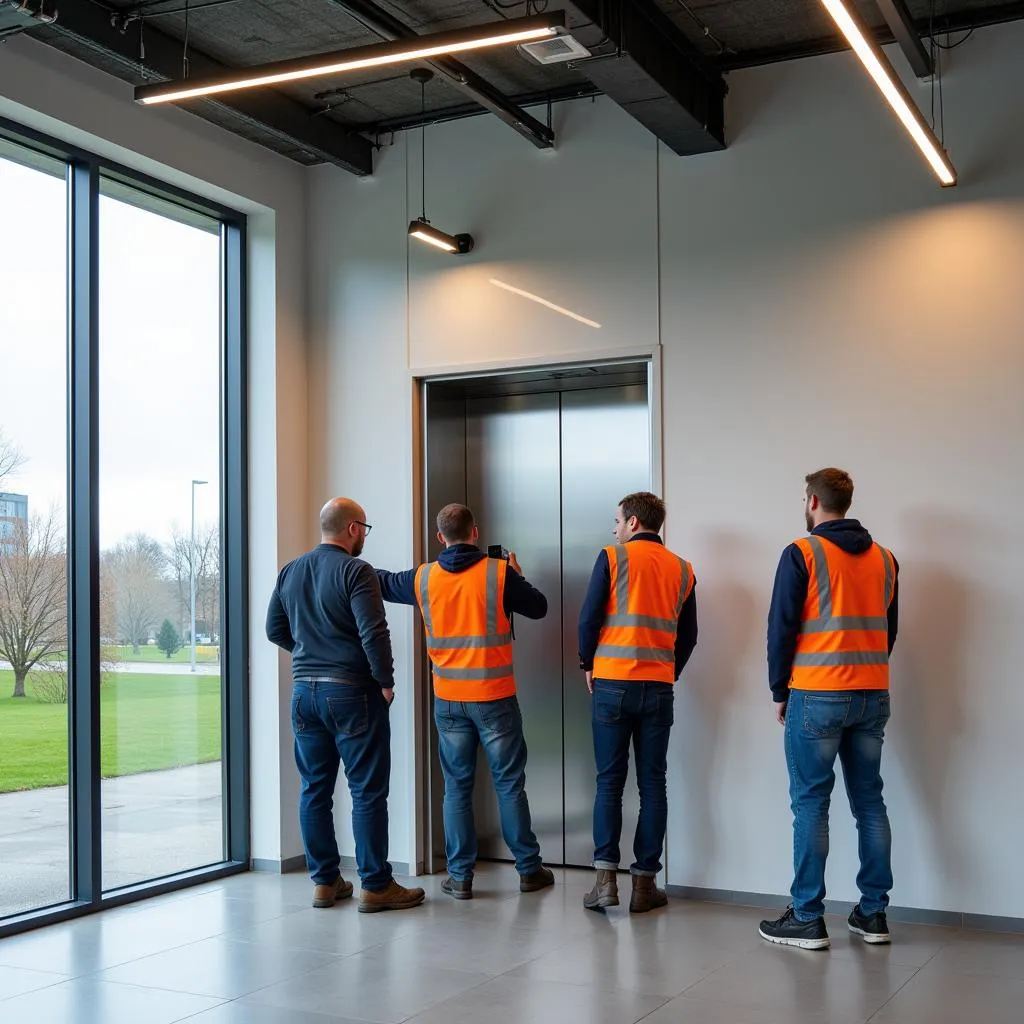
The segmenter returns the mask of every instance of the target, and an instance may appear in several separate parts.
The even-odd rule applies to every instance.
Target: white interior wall
[[[931,909],[1024,917],[1017,863],[1024,833],[1014,734],[1024,706],[1016,670],[1023,656],[1024,556],[1014,543],[1015,511],[1024,497],[1021,462],[1024,303],[1019,286],[1024,259],[1024,71],[1018,58],[1024,25],[979,31],[950,56],[944,92],[947,138],[962,184],[941,191],[851,56],[835,55],[730,75],[730,148],[724,153],[677,159],[609,101],[569,103],[556,109],[557,150],[539,153],[491,117],[427,130],[427,215],[443,230],[474,232],[477,250],[457,260],[405,242],[405,223],[419,212],[419,137],[398,138],[368,182],[327,167],[311,171],[309,199],[311,508],[335,491],[358,497],[376,526],[366,556],[385,568],[406,568],[413,553],[412,374],[447,368],[590,356],[610,349],[649,352],[662,345],[664,491],[669,504],[668,541],[696,563],[702,639],[679,692],[670,768],[669,883],[782,894],[790,882],[790,822],[782,744],[766,685],[763,635],[773,573],[781,548],[801,532],[802,477],[824,463],[845,465],[858,483],[855,511],[901,561],[902,629],[893,669],[893,708],[884,773],[895,832],[896,904]],[[411,613],[392,613],[400,689],[394,710],[392,857],[403,862],[415,857]],[[855,836],[840,788],[835,802],[828,891],[834,898],[855,899]],[[491,277],[525,288],[603,324],[592,329],[494,288]]]
[[[267,643],[263,630],[266,603],[280,564],[307,546],[313,534],[309,524],[306,438],[305,169],[180,110],[143,108],[133,103],[132,87],[33,40],[17,36],[0,47],[0,115],[244,212],[249,216],[250,553],[251,621],[252,853],[257,860],[276,863],[302,853],[297,824],[297,783],[292,759],[287,660]]]

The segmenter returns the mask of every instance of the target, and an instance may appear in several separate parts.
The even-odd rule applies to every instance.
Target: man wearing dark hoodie
[[[438,538],[445,546],[437,562],[399,573],[377,570],[384,601],[420,606],[433,673],[440,760],[445,781],[443,815],[449,878],[441,885],[444,892],[459,900],[471,899],[477,844],[472,802],[478,746],[483,746],[497,793],[503,837],[515,859],[521,892],[532,892],[554,884],[554,875],[542,863],[539,845],[533,832],[525,785],[527,753],[513,670],[511,616],[515,613],[538,620],[547,614],[547,598],[525,580],[513,552],[506,560],[490,558],[475,545],[480,535],[471,510],[461,504],[448,504],[437,515]]]
[[[808,534],[784,550],[776,575],[768,625],[769,681],[779,723],[783,725],[794,823],[794,876],[791,907],[778,920],[761,922],[760,935],[768,941],[810,949],[828,949],[830,942],[824,922],[825,868],[829,842],[829,808],[836,756],[841,762],[850,805],[858,826],[860,867],[857,883],[862,898],[848,918],[849,929],[873,945],[890,941],[885,912],[892,883],[890,826],[882,794],[880,763],[885,727],[890,715],[888,662],[897,636],[897,562],[890,552],[878,545],[856,519],[846,518],[853,496],[853,480],[842,469],[826,468],[806,476],[805,517]]]

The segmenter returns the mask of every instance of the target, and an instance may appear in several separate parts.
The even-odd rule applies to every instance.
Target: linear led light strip
[[[566,25],[564,11],[544,15],[515,19],[484,26],[371,45],[304,58],[279,62],[200,78],[137,87],[134,100],[147,105],[174,102],[233,91],[428,59],[439,56],[505,45],[554,36]]]
[[[434,236],[421,229],[409,231],[410,236],[414,237],[426,243],[450,253],[454,253],[458,250],[452,243],[445,241],[439,237]]]
[[[943,186],[955,186],[957,179],[956,172],[935,135],[919,111],[882,51],[870,38],[859,18],[847,6],[845,0],[822,0],[823,4],[875,83],[926,159]]]
[[[502,289],[527,299],[593,328],[600,329],[601,324],[549,301],[535,294],[513,286],[492,277],[488,282]]]

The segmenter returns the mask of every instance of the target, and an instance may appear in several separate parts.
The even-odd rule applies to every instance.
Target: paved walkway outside
[[[204,764],[101,781],[104,858],[104,887],[110,889],[222,860],[222,815],[221,762]],[[63,786],[0,795],[0,917],[68,899],[68,787]]]
[[[135,674],[187,676],[192,674],[187,663],[161,662],[116,662],[109,669],[114,672]],[[219,676],[221,671],[220,663],[197,663],[195,675]],[[0,660],[0,670],[10,671],[12,667],[9,662]],[[63,662],[59,662],[54,665],[64,667]]]

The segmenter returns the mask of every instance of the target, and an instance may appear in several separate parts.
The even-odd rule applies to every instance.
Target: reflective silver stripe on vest
[[[432,636],[432,622],[429,598],[429,593],[428,586],[430,573],[433,567],[433,563],[428,563],[422,569],[420,573],[419,588],[419,592],[421,611],[425,628],[428,638]]]
[[[794,667],[855,666],[862,665],[888,665],[888,654],[884,651],[845,651],[835,652],[796,653],[793,663]]]
[[[616,605],[617,613],[624,614],[628,613],[629,595],[629,554],[626,545],[619,545],[614,548],[616,555]]]
[[[677,623],[682,610],[689,584],[690,571],[685,559],[679,558],[681,569],[680,591],[676,607],[676,617]]]
[[[435,676],[439,678],[457,681],[479,681],[509,677],[513,675],[513,666],[510,664],[498,666],[475,668],[458,668],[433,666],[433,671]]]
[[[485,591],[486,611],[486,632],[489,637],[497,634],[499,590],[498,581],[498,559],[488,558],[487,562]]]
[[[812,550],[815,568],[820,619],[828,619],[832,617],[832,602],[831,587],[827,559],[822,542],[817,536],[809,536],[809,540]]]
[[[599,644],[594,657],[622,660],[650,661],[674,664],[674,651],[655,648],[624,645]]]
[[[486,648],[500,647],[512,643],[512,633],[482,637],[477,636],[451,637],[429,637],[427,644],[428,648],[435,650],[449,649]]]
[[[884,592],[886,609],[888,609],[892,601],[894,589],[894,575],[892,557],[890,553],[885,549],[879,546],[883,559],[885,574]]]
[[[835,616],[827,619],[820,618],[808,620],[802,624],[801,633],[823,633],[844,630],[853,631],[857,630],[866,631],[886,630],[888,626],[888,621],[886,617],[850,616]]]
[[[647,628],[662,631],[675,632],[677,628],[677,620],[659,618],[652,616],[628,614],[607,615],[604,625],[608,627],[624,627]]]

